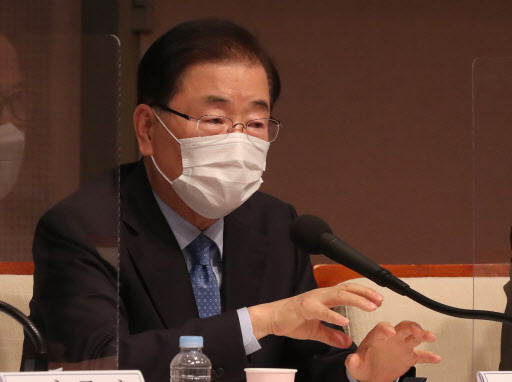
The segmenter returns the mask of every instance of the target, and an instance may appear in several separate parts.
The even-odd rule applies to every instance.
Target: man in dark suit
[[[49,355],[54,365],[141,369],[148,382],[168,381],[170,360],[178,351],[179,335],[202,335],[217,378],[227,381],[244,381],[244,367],[297,367],[296,381],[394,381],[417,362],[439,362],[438,355],[414,349],[422,342],[435,340],[434,335],[411,322],[403,322],[395,327],[382,323],[372,330],[357,350],[345,332],[321,324],[346,325],[349,320],[329,309],[339,305],[353,305],[370,312],[379,306],[383,298],[371,289],[349,284],[317,290],[309,258],[294,246],[288,231],[296,212],[291,206],[258,191],[265,165],[267,150],[279,131],[280,123],[269,114],[280,93],[280,80],[274,65],[251,34],[233,23],[215,20],[200,20],[179,25],[158,39],[149,49],[139,65],[139,103],[133,115],[142,162],[122,167],[118,173],[111,173],[57,205],[41,219],[34,239],[35,283],[31,314],[49,340]]]

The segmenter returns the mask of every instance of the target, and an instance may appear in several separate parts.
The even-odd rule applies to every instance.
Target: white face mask
[[[0,200],[4,198],[13,188],[17,181],[23,158],[25,143],[25,134],[11,123],[0,125]]]
[[[261,177],[266,165],[266,157],[270,143],[261,139],[253,137],[249,140],[245,133],[234,133],[212,136],[177,139],[162,121],[158,115],[154,112],[159,121],[169,134],[180,144],[183,169],[183,174],[174,180],[170,180],[159,168],[153,156],[151,158],[157,170],[171,185],[180,198],[193,210],[202,216],[212,219],[217,219],[227,215],[246,201],[260,186],[263,181]]]

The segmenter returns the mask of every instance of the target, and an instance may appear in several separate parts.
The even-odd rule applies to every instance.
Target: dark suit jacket
[[[50,360],[57,364],[90,361],[88,367],[117,367],[104,361],[113,359],[121,369],[140,369],[148,382],[168,382],[170,361],[179,350],[178,343],[180,335],[200,335],[204,337],[204,352],[210,357],[215,371],[222,381],[243,381],[245,367],[291,367],[299,369],[296,381],[346,382],[344,359],[356,348],[334,349],[320,343],[269,336],[260,341],[262,349],[250,355],[245,355],[236,309],[290,297],[316,287],[309,256],[299,252],[290,239],[289,226],[296,214],[293,207],[259,191],[239,208],[225,218],[222,297],[223,314],[200,320],[184,257],[154,198],[142,163],[121,166],[120,172],[113,171],[60,203],[44,215],[38,224],[34,241],[35,281],[33,298],[30,305],[32,318],[47,338]]]

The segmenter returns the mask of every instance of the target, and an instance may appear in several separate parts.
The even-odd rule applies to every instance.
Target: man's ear
[[[155,119],[154,114],[150,106],[145,104],[139,104],[136,108],[134,112],[133,117],[134,127],[138,143],[138,146],[142,156],[152,156],[154,151],[153,152],[152,135],[152,127],[155,123]]]

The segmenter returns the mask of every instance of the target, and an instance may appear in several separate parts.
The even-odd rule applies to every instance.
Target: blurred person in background
[[[28,256],[31,243],[30,237],[35,226],[35,217],[32,225],[24,219],[23,208],[27,206],[27,200],[15,187],[20,184],[21,172],[24,162],[26,150],[26,134],[28,125],[29,111],[26,86],[20,67],[19,57],[14,47],[5,34],[0,33],[0,261],[29,260]]]
[[[38,218],[53,203],[50,199],[52,179],[49,169],[51,161],[49,154],[52,149],[53,139],[49,126],[52,109],[48,90],[51,82],[49,51],[51,30],[48,25],[50,9],[47,1],[33,1],[21,0],[15,2],[0,0],[0,261],[7,262],[32,261],[31,253],[33,237]]]
[[[15,186],[17,182],[24,156],[25,142],[25,136],[27,117],[27,109],[25,104],[24,85],[17,54],[13,46],[5,36],[0,33],[0,200],[5,199]]]

